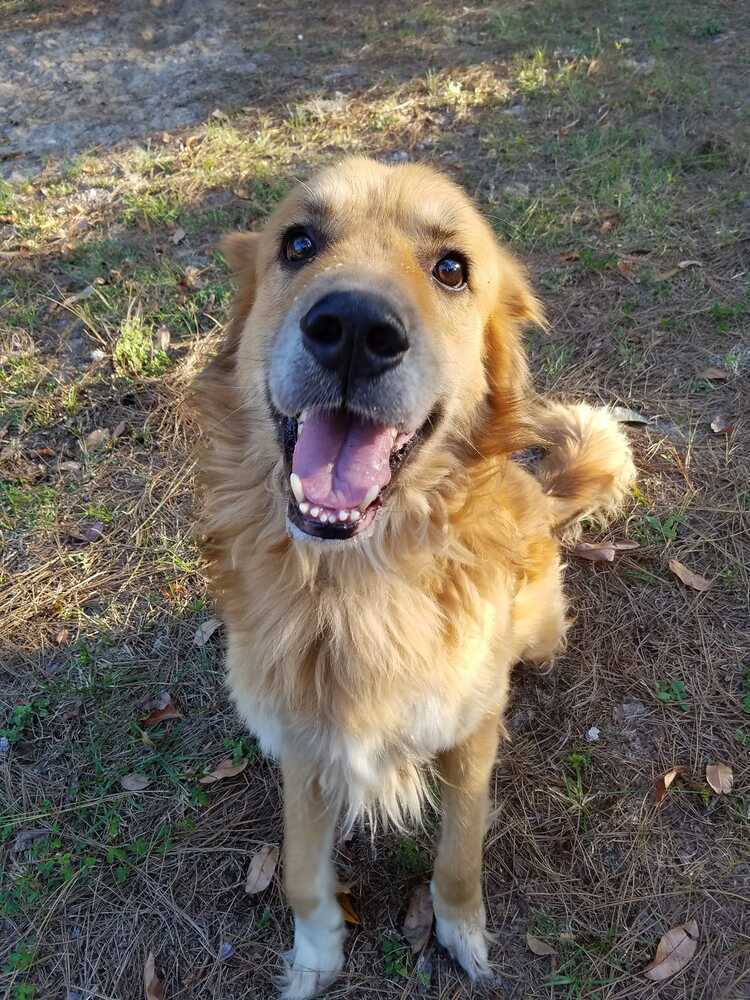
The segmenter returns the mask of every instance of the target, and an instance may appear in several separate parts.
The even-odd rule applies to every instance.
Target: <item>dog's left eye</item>
[[[442,284],[452,289],[457,290],[464,287],[466,283],[466,270],[464,262],[456,257],[448,256],[438,261],[433,270],[434,277]]]
[[[317,248],[313,239],[305,232],[301,230],[296,230],[289,233],[284,237],[283,246],[284,255],[289,262],[298,263],[309,261],[315,256]]]

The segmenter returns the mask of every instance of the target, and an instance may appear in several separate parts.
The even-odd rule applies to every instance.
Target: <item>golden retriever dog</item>
[[[403,826],[439,796],[442,826],[431,887],[438,940],[473,979],[489,972],[481,880],[482,847],[488,813],[488,790],[514,663],[547,660],[561,649],[568,625],[558,538],[584,515],[616,507],[634,476],[628,442],[605,409],[542,400],[533,394],[520,338],[523,325],[544,323],[542,310],[519,263],[502,247],[467,196],[448,179],[423,165],[389,165],[354,157],[298,186],[277,207],[261,232],[230,235],[223,246],[240,288],[223,348],[198,382],[199,409],[207,443],[201,466],[205,498],[204,529],[214,588],[228,632],[228,685],[240,714],[266,753],[280,760],[284,795],[284,884],[294,916],[294,942],[281,986],[284,998],[310,998],[331,983],[344,967],[344,926],[331,854],[338,820],[350,825],[361,816]],[[535,476],[512,458],[513,453],[535,443],[547,451]]]

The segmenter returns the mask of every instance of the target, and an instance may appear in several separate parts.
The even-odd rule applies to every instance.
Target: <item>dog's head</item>
[[[516,260],[497,245],[492,231],[460,189],[432,169],[414,165],[390,166],[360,158],[348,160],[300,185],[277,207],[261,233],[230,236],[224,250],[240,281],[240,316],[232,377],[245,402],[258,418],[247,434],[265,434],[264,449],[275,448],[284,464],[288,485],[287,525],[294,539],[345,541],[366,536],[387,518],[389,507],[440,446],[483,455],[513,449],[515,425],[526,389],[526,369],[518,331],[526,321],[542,322],[541,311]]]

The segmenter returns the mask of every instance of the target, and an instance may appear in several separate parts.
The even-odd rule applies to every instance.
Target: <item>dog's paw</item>
[[[436,936],[439,942],[465,971],[473,981],[491,976],[492,972],[488,958],[488,938],[484,908],[480,903],[478,911],[469,917],[459,913],[454,908],[444,904],[433,882],[431,888],[435,913],[435,921]]]
[[[491,976],[492,972],[488,958],[487,935],[482,921],[457,920],[436,916],[436,935],[439,942],[465,971],[473,981],[482,978]]]
[[[331,929],[317,925],[314,921],[298,919],[295,924],[295,946],[285,957],[285,970],[279,982],[280,996],[285,1000],[307,1000],[318,995],[334,982],[344,966],[343,942],[345,933],[343,923]]]

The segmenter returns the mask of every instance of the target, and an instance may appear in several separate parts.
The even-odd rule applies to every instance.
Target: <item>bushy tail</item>
[[[580,519],[587,515],[612,513],[619,507],[636,476],[630,445],[625,434],[609,410],[584,403],[572,404],[545,401],[535,416],[538,431],[548,450],[537,471],[538,478],[552,505],[554,527],[560,532],[570,533]]]

